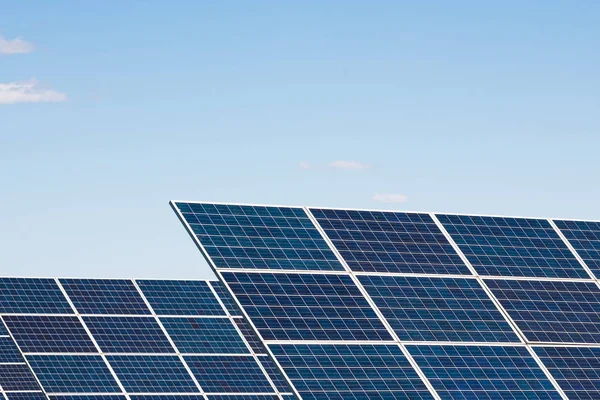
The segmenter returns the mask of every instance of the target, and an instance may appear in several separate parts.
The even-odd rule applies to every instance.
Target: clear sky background
[[[5,1],[0,6],[0,275],[201,278],[213,276],[168,205],[169,199],[390,209],[600,219],[600,1],[586,1],[214,1]]]

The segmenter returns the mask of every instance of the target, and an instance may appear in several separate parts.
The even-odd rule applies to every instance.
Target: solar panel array
[[[5,400],[30,400],[41,399],[64,400],[170,400],[217,399],[224,400],[247,399],[290,399],[295,397],[281,372],[273,362],[225,289],[219,282],[202,281],[0,278],[0,391]]]
[[[600,399],[600,274],[600,224],[592,222],[477,216],[187,202],[171,202],[172,207],[248,321],[264,347],[280,368],[295,394],[303,399]]]

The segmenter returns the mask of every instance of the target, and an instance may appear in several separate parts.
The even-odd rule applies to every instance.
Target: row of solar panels
[[[47,398],[68,400],[111,399],[155,400],[185,398],[232,400],[253,399],[294,399],[289,386],[223,286],[219,282],[193,281],[62,279],[0,278],[0,390],[6,400]]]
[[[595,273],[599,276],[600,224],[593,222],[427,214],[190,203],[171,203],[220,279],[225,282],[299,396],[305,399],[415,398],[484,399],[556,398],[591,399],[600,398],[600,289]]]

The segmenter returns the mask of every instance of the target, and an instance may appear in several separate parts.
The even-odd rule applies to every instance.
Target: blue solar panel
[[[271,356],[263,355],[258,357],[259,362],[264,368],[276,387],[280,392],[292,392],[292,391],[287,381],[279,368],[275,363],[270,357]]]
[[[409,277],[373,276],[360,276],[360,281],[402,341],[471,341],[514,342],[520,340],[476,279],[472,279]]]
[[[74,305],[80,314],[115,314],[119,315],[128,314],[151,314],[140,295],[131,281],[127,280],[91,279],[61,279],[60,281]]]
[[[22,356],[19,350],[12,339],[13,338],[7,337],[0,337],[0,363],[17,363],[25,361]]]
[[[128,392],[137,393],[190,393],[199,392],[193,380],[185,368],[178,356],[145,356],[106,356],[109,362],[125,388]]]
[[[40,387],[31,371],[27,365],[24,363],[22,364],[0,364],[0,386],[5,391],[34,390],[40,390]]]
[[[64,395],[58,396],[50,396],[50,399],[55,400],[126,400],[126,397],[121,395]],[[159,399],[154,399],[157,400]],[[188,399],[191,400],[193,399]]]
[[[220,400],[277,400],[280,398],[276,395],[211,395],[209,399]],[[289,398],[295,398],[294,396]],[[284,399],[286,398],[284,395]]]
[[[368,303],[350,277],[339,275],[299,274],[287,273],[267,274],[222,272],[224,277],[262,336],[266,340],[391,340],[391,337]]]
[[[249,351],[247,347],[231,322],[228,318],[197,318],[187,317],[185,318],[165,317],[160,320],[178,349],[182,353],[248,353]]]
[[[120,389],[100,355],[30,355],[27,358],[36,375],[47,393],[111,393],[120,392]]]
[[[529,353],[524,347],[492,346],[471,346],[407,345],[408,350],[442,399],[561,399],[560,395]]]
[[[242,315],[242,313],[238,306],[235,302],[230,293],[225,286],[220,282],[216,281],[211,283],[228,312],[233,316],[238,316]]]
[[[487,284],[529,341],[550,342],[600,343],[600,290],[594,283],[582,282],[505,280],[485,280]]]
[[[574,347],[533,347],[536,353],[558,383],[569,399],[582,399],[595,400],[600,398],[600,348]]]
[[[429,399],[433,397],[397,345],[295,345],[287,344],[269,346],[303,399],[333,399],[338,400],[357,399]]]
[[[157,280],[139,280],[137,283],[157,315],[190,315],[194,316],[211,315],[226,315],[221,306],[205,281],[179,281]]]
[[[480,275],[574,278],[589,278],[586,272],[552,227],[547,220],[518,218],[446,215],[436,215],[475,269]]]
[[[40,391],[41,392],[10,392],[6,394],[9,400],[47,400],[48,398],[44,393]],[[103,400],[101,399],[94,399],[97,400]],[[62,400],[66,400],[68,399],[64,399]]]
[[[264,374],[252,356],[186,356],[185,359],[200,385],[205,392],[236,393],[250,393],[254,392],[265,393],[274,391]]]
[[[391,272],[445,274],[472,274],[430,216],[426,214],[322,209],[312,209],[310,210],[349,266],[355,271],[372,272]]]
[[[595,275],[596,278],[600,278],[600,222],[584,221],[555,220],[554,222],[580,256]]]
[[[84,321],[103,352],[108,353],[173,353],[174,349],[156,321],[153,317],[84,317]]]
[[[266,353],[264,346],[246,319],[239,318],[235,318],[233,323],[235,323],[250,346],[255,353]]]
[[[72,310],[58,286],[53,279],[13,278],[0,278],[0,314],[15,313],[60,313],[73,314]]]
[[[343,268],[319,232],[304,211],[300,208],[253,206],[176,203],[184,218],[215,264],[216,268],[245,268],[307,270],[342,270]]]
[[[23,352],[56,353],[75,353],[96,352],[96,348],[78,318],[74,316],[38,316],[29,315],[25,316],[8,316],[4,317],[5,321]]]
[[[201,395],[191,395],[193,394],[179,395],[174,394],[172,395],[134,395],[130,396],[131,400],[204,400],[205,398]]]

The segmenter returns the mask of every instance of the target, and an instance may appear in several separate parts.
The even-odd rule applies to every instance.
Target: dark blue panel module
[[[595,400],[600,398],[600,348],[572,347],[534,347],[534,350],[556,380],[569,399],[578,399]]]
[[[284,370],[304,400],[315,399],[333,399],[337,400],[354,399],[432,399],[433,397],[401,351],[399,347],[394,345],[286,345],[269,345]]]
[[[39,313],[72,314],[73,312],[66,299],[53,279],[19,278],[0,278],[0,314],[17,313]]]
[[[237,326],[240,330],[243,336],[246,340],[252,349],[256,353],[266,353],[264,346],[249,323],[245,318],[235,318],[234,321]]]
[[[6,394],[8,398],[8,400],[48,400],[48,398],[44,393],[40,391],[41,392],[10,392]],[[114,399],[117,400],[123,400],[121,399]],[[95,399],[98,400],[103,400],[101,399]],[[62,400],[66,400],[68,399],[64,399]]]
[[[184,395],[178,395],[175,394],[171,395],[130,395],[131,400],[204,400],[205,398],[201,395],[192,395],[188,394]]]
[[[276,395],[212,395],[208,398],[216,400],[277,400],[280,398]],[[290,397],[293,398],[295,397]]]
[[[175,351],[161,329],[159,325],[153,317],[84,317],[84,321],[98,344],[104,353],[174,353]]]
[[[255,392],[262,393],[274,392],[274,390],[268,381],[261,369],[252,356],[186,356],[185,359],[192,372],[205,392],[228,393],[251,393]]]
[[[371,276],[359,276],[360,281],[402,341],[431,341],[516,342],[520,341],[505,319],[476,279],[411,277]]]
[[[118,315],[135,314],[151,314],[142,298],[131,281],[127,280],[91,279],[61,279],[60,281],[77,310],[81,314],[114,314]]]
[[[32,355],[27,357],[30,364],[36,375],[47,393],[111,393],[120,392],[120,389],[100,355]]]
[[[529,353],[524,347],[480,346],[445,346],[407,345],[408,350],[442,399],[561,399],[560,395]]]
[[[68,395],[66,396],[63,395],[59,396],[49,396],[51,400],[126,400],[126,397],[121,395]],[[159,400],[158,398],[154,400]]]
[[[26,316],[8,316],[4,317],[5,321],[23,352],[42,353],[76,353],[97,352],[96,348],[78,318],[74,316],[37,316],[30,315]]]
[[[206,282],[202,281],[183,281],[153,280],[139,280],[137,282],[144,295],[157,315],[189,315],[193,316],[214,315],[225,315],[224,311]]]
[[[223,277],[230,286],[264,340],[391,340],[391,337],[373,310],[349,276],[341,275],[295,274],[290,273],[282,274],[237,273],[223,272]]]
[[[217,293],[220,299],[223,303],[225,307],[232,316],[241,316],[242,313],[238,306],[235,302],[230,293],[223,283],[218,281],[214,281],[216,282],[211,282],[211,284]]]
[[[164,317],[160,320],[178,349],[182,353],[233,353],[240,354],[249,353],[248,349],[241,337],[231,322],[229,318],[196,318],[188,317],[182,318],[168,317]]]
[[[3,335],[9,335],[9,334],[8,330],[7,330],[5,325],[1,319],[0,322],[0,336]]]
[[[571,278],[589,278],[589,276],[547,220],[518,218],[471,216],[449,215],[436,215],[439,219],[479,274],[484,275],[503,276],[540,277]]]
[[[33,390],[33,391],[41,389],[34,376],[27,365],[24,363],[22,364],[0,364],[0,386],[5,391]]]
[[[600,278],[600,222],[584,221],[555,220],[554,222],[587,265],[592,271],[595,274],[596,278]]]
[[[259,363],[261,364],[274,384],[280,392],[287,392],[291,393],[292,390],[284,376],[279,368],[271,358],[267,355],[258,356]]]
[[[190,393],[199,392],[193,380],[185,368],[178,356],[107,356],[109,362],[113,368],[127,392],[134,393]]]
[[[186,221],[215,264],[216,268],[286,269],[293,270],[343,270],[342,266],[302,208],[229,205],[182,203],[176,203]]]
[[[7,337],[0,337],[0,363],[16,363],[25,362],[19,350],[12,339],[13,338]]]
[[[349,266],[355,271],[448,274],[472,274],[431,217],[427,214],[320,209],[310,209],[310,210]]]
[[[507,280],[484,280],[506,310],[529,341],[546,342],[600,343],[600,290],[594,283],[582,282]]]

